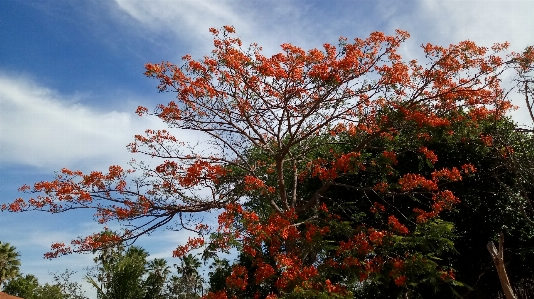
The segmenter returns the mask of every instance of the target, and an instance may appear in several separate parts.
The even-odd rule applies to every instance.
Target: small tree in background
[[[79,283],[73,282],[69,279],[73,272],[67,270],[63,273],[59,274],[54,274],[54,284],[45,283],[44,285],[40,284],[38,280],[35,276],[30,274],[24,275],[19,275],[16,277],[9,280],[3,289],[5,293],[27,299],[87,299]]]
[[[203,294],[204,284],[204,280],[199,271],[202,264],[198,258],[191,254],[189,254],[180,258],[180,263],[175,265],[178,275],[171,276],[169,287],[169,293],[171,297],[181,299],[193,299],[200,298]]]
[[[4,243],[0,241],[0,287],[6,282],[4,281],[11,279],[15,277],[19,274],[20,262],[19,258],[20,254],[16,252],[16,248],[8,243]]]
[[[147,258],[149,254],[143,249],[138,247],[133,246],[126,249],[120,246],[113,248],[108,248],[100,253],[94,260],[97,265],[94,272],[87,275],[88,281],[96,288],[99,299],[112,299],[116,298],[135,299],[144,299],[146,292],[144,285],[144,277],[147,273]]]
[[[4,286],[3,291],[9,294],[23,298],[27,298],[31,299],[36,291],[40,287],[38,280],[34,275],[29,274],[24,276],[21,275],[12,279]]]

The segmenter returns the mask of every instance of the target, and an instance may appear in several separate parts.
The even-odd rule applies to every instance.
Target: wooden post
[[[504,249],[504,235],[501,231],[499,241],[499,249],[497,249],[492,241],[488,242],[487,248],[491,255],[498,272],[499,279],[501,283],[503,291],[505,295],[506,299],[517,299],[517,298],[513,291],[508,278],[505,268],[503,255]]]

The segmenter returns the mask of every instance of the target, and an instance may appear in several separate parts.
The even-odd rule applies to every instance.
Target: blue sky
[[[157,82],[143,76],[143,65],[148,62],[172,61],[178,63],[185,53],[197,58],[210,54],[212,40],[207,28],[233,24],[245,44],[257,42],[268,55],[277,52],[281,43],[289,42],[307,49],[321,46],[324,42],[336,43],[339,37],[365,37],[372,31],[382,31],[390,35],[397,28],[409,31],[412,37],[402,47],[400,53],[410,59],[421,57],[420,45],[428,42],[441,45],[446,45],[468,39],[489,47],[495,42],[510,41],[512,50],[518,51],[534,43],[534,1],[449,1],[422,0],[414,1],[368,1],[364,0],[328,1],[298,1],[136,0],[86,0],[82,1],[38,0],[1,0],[0,5],[0,204],[25,195],[17,193],[17,188],[24,184],[52,178],[55,171],[65,167],[84,171],[103,170],[113,164],[125,165],[132,157],[125,148],[135,134],[141,133],[148,128],[165,128],[157,119],[147,117],[139,118],[133,113],[138,105],[149,107],[170,101],[173,94],[157,94]],[[77,278],[83,278],[84,268],[92,265],[91,255],[74,255],[50,261],[41,258],[52,242],[65,241],[101,230],[92,220],[91,214],[76,212],[56,215],[34,212],[16,214],[0,212],[0,241],[9,242],[21,252],[22,272],[36,274],[42,282],[50,281],[49,271],[61,271],[67,268],[79,271]],[[153,257],[170,257],[173,249],[187,238],[186,233],[165,231],[140,240],[139,245],[147,248]],[[513,115],[518,122],[526,123],[526,112],[520,109]],[[181,132],[180,139],[193,141],[198,137]]]

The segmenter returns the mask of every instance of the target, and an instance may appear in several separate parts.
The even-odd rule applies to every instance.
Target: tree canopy
[[[366,39],[340,39],[338,46],[324,44],[322,49],[305,50],[290,44],[282,44],[280,53],[267,57],[256,43],[244,49],[232,26],[212,30],[215,47],[211,55],[197,61],[187,54],[181,66],[167,62],[147,64],[145,74],[159,81],[158,91],[176,93],[176,100],[156,107],[153,111],[141,106],[135,111],[140,115],[154,115],[170,126],[170,130],[148,130],[127,146],[130,151],[158,158],[163,162],[155,166],[142,162],[132,162],[132,170],[112,165],[107,173],[62,169],[54,180],[21,187],[21,191],[42,194],[29,199],[18,199],[1,209],[16,212],[38,209],[56,213],[79,208],[93,208],[98,222],[118,221],[129,224],[123,231],[99,233],[72,241],[70,246],[56,242],[46,257],[105,248],[120,242],[131,241],[162,226],[183,227],[199,234],[184,244],[179,244],[173,255],[184,259],[194,249],[203,248],[205,259],[237,247],[242,260],[231,266],[223,288],[215,288],[204,298],[351,298],[361,292],[373,292],[377,296],[391,296],[391,290],[399,295],[414,296],[446,289],[454,293],[465,284],[457,279],[457,239],[467,241],[469,222],[462,217],[475,211],[492,211],[487,217],[498,217],[494,206],[511,208],[509,196],[515,190],[506,170],[492,177],[491,194],[483,198],[475,182],[492,171],[495,160],[512,156],[514,143],[497,133],[516,131],[505,116],[512,107],[508,92],[500,86],[505,70],[517,70],[522,79],[534,60],[532,52],[506,53],[508,43],[496,44],[489,49],[467,41],[445,47],[428,44],[422,46],[425,61],[404,61],[397,51],[410,34],[399,29],[392,37],[375,31]],[[210,227],[199,221],[191,225],[182,221],[184,213],[220,210],[217,227]],[[199,132],[207,138],[207,144],[197,148],[181,141],[172,133]],[[494,147],[497,136],[505,143],[499,148]],[[511,186],[505,196],[503,184]]]

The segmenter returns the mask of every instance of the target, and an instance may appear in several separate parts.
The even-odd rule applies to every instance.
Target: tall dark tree
[[[440,281],[435,285],[429,284],[422,278],[420,285],[407,287],[411,296],[439,298],[450,298],[458,295],[467,298],[496,297],[500,290],[499,280],[486,247],[488,240],[495,240],[501,231],[505,233],[507,247],[505,254],[509,275],[514,283],[534,276],[534,257],[530,249],[534,243],[534,228],[517,208],[517,200],[510,196],[510,190],[519,195],[520,189],[509,184],[518,179],[516,173],[501,167],[501,149],[487,144],[489,136],[506,138],[498,134],[508,132],[506,144],[528,144],[529,136],[515,130],[516,124],[506,118],[498,121],[490,120],[479,123],[477,127],[470,126],[468,121],[456,128],[459,134],[452,135],[443,129],[428,130],[433,140],[410,147],[402,140],[392,140],[385,142],[373,142],[369,144],[369,154],[379,156],[386,149],[396,153],[395,176],[389,176],[384,182],[394,184],[399,176],[412,172],[427,177],[437,169],[448,169],[460,162],[473,164],[477,171],[456,182],[447,182],[447,188],[457,195],[460,202],[451,210],[444,213],[440,220],[425,228],[420,225],[418,234],[410,238],[405,237],[397,239],[396,249],[425,254],[428,260],[441,260],[443,265],[449,265],[456,280],[452,287]],[[387,224],[376,218],[373,203],[381,203],[385,212],[392,209],[401,217],[420,204],[417,200],[413,201],[401,194],[383,194],[372,189],[357,189],[352,186],[366,186],[381,178],[380,168],[388,166],[376,158],[374,171],[371,165],[366,165],[366,172],[355,173],[337,181],[340,186],[334,186],[324,193],[323,201],[330,211],[336,211],[340,217],[328,225],[333,233],[336,227],[337,233],[327,236],[327,241],[320,248],[308,249],[308,257],[324,258],[329,244],[347,239],[343,232],[362,224],[374,227]],[[363,297],[388,298],[398,296],[398,286],[390,282],[367,280],[360,282],[356,278],[353,291]],[[265,204],[261,193],[252,194],[246,206],[249,211],[254,211],[261,217],[268,217],[273,211]],[[337,274],[333,272],[326,274],[325,279],[338,279],[346,285],[351,274],[348,268]],[[417,154],[421,146],[435,154],[437,161],[430,163]],[[300,182],[302,188],[300,192],[304,194],[313,190],[320,181],[306,180]],[[250,270],[249,278],[253,277],[252,260],[243,257],[236,263]],[[252,148],[249,154],[251,160],[262,161],[267,156]],[[519,153],[534,159],[534,151],[524,147]],[[212,291],[219,290],[216,283],[224,280],[213,280]],[[331,137],[325,136],[323,142],[336,144]],[[318,151],[308,153],[320,157],[326,153]],[[408,201],[412,203],[401,205],[395,203]],[[350,151],[349,147],[338,152]],[[319,218],[314,221],[329,221]],[[416,230],[418,226],[407,226]],[[269,290],[264,285],[261,290]],[[240,225],[241,218],[235,225]]]
[[[147,266],[148,276],[144,282],[145,294],[145,299],[161,299],[168,298],[165,288],[168,278],[169,274],[171,273],[170,268],[167,264],[166,260],[162,259],[155,259],[148,262]]]

